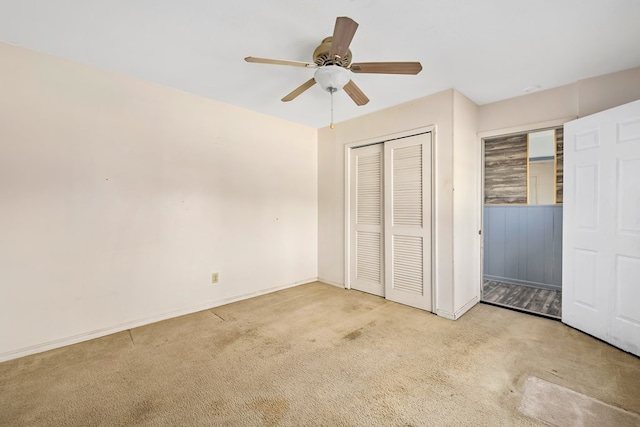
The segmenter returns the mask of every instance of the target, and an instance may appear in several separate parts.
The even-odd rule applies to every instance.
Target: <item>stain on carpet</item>
[[[374,321],[369,322],[366,326],[359,328],[343,336],[344,337],[342,338],[347,340],[352,341],[360,337],[364,328],[375,326],[376,322],[374,319]]]
[[[343,338],[351,341],[357,339],[362,333],[363,332],[359,329],[353,331],[348,334],[346,334]]]
[[[233,413],[234,406],[224,399],[216,399],[209,402],[206,406],[206,411],[211,414],[217,417],[223,417]]]
[[[139,423],[143,421],[153,412],[155,408],[153,403],[149,399],[144,399],[133,404],[131,410],[130,418],[135,424]]]
[[[259,398],[248,403],[248,406],[259,413],[265,425],[272,426],[278,424],[283,418],[289,410],[289,404],[288,400],[281,398]]]

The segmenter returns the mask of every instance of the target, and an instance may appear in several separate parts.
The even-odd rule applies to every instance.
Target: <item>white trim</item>
[[[480,246],[480,256],[479,261],[480,265],[479,276],[479,281],[478,285],[480,288],[478,295],[479,300],[481,301],[483,296],[484,278],[484,255],[485,251],[484,244],[485,235],[484,224],[484,188],[485,172],[484,168],[485,164],[485,146],[484,140],[481,136],[479,139],[480,161],[479,170],[479,183],[478,188],[479,196],[478,200],[480,212],[479,218],[480,218],[479,228]]]
[[[446,318],[450,320],[456,320],[460,318],[464,314],[473,307],[479,302],[479,296],[475,296],[462,307],[454,313],[442,310],[438,310],[434,313],[440,316]]]
[[[561,127],[566,123],[577,118],[577,116],[569,116],[563,118],[533,123],[511,127],[479,132],[478,133],[479,140],[496,136],[505,136],[511,134],[523,133],[532,131]]]
[[[0,354],[0,362],[6,361],[54,349],[105,336],[161,321],[206,310],[231,303],[282,290],[318,281],[318,277],[313,277],[284,285],[253,292],[237,296],[224,298],[156,315],[151,316],[117,325],[51,341]]]
[[[347,287],[343,284],[331,281],[327,279],[321,278],[319,278],[316,280],[322,283],[337,287],[342,288],[340,289],[344,289]]]
[[[344,220],[345,222],[344,226],[345,234],[344,236],[345,240],[345,245],[344,284],[344,289],[351,289],[350,274],[351,267],[350,262],[351,255],[350,234],[351,229],[350,224],[350,218],[351,212],[350,205],[351,191],[350,187],[351,179],[351,148],[355,147],[357,143],[349,143],[344,146],[345,177],[344,175],[345,190],[344,194],[345,198],[344,202],[345,216]]]
[[[383,143],[390,140],[418,135],[424,133],[435,132],[436,125],[427,125],[407,130],[383,135],[376,137],[368,138],[360,140],[357,140],[345,143],[344,146],[349,148],[356,148],[356,147],[374,144]]]
[[[455,313],[455,319],[459,318],[469,310],[477,304],[479,303],[479,298],[478,296],[474,296],[474,297],[458,310]]]
[[[439,217],[438,212],[438,197],[439,193],[438,188],[438,153],[439,145],[437,142],[437,126],[433,125],[428,127],[431,137],[431,163],[430,167],[431,177],[431,261],[432,265],[431,272],[431,287],[432,293],[431,312],[435,313],[438,306],[438,282],[437,277],[439,273],[438,264],[438,242],[440,238],[437,225],[437,221]]]
[[[443,317],[449,320],[456,320],[455,315],[450,312],[438,309],[438,310],[435,311],[435,314],[441,317]]]

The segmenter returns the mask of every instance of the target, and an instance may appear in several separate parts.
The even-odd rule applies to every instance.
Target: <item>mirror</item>
[[[548,130],[528,133],[528,152],[527,156],[528,182],[528,204],[533,205],[551,205],[555,204],[556,198],[556,176],[555,165],[556,145],[555,130]]]

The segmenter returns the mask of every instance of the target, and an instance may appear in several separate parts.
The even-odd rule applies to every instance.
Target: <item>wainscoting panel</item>
[[[562,271],[562,206],[551,205],[527,206],[484,206],[484,279],[510,283],[535,286],[551,289],[561,289]]]

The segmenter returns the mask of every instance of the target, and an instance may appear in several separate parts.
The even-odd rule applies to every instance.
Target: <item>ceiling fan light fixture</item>
[[[340,90],[351,80],[350,73],[348,70],[342,67],[334,65],[327,65],[316,70],[314,77],[317,83],[321,86],[323,90],[330,92],[335,92]]]

